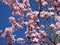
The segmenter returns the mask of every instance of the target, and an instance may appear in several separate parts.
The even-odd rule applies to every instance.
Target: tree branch
[[[40,13],[42,10],[42,4],[41,0],[40,0],[39,5],[39,11],[38,18],[40,18]]]

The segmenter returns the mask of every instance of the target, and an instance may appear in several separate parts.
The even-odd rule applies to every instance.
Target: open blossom
[[[60,7],[58,7],[57,10],[60,11]]]
[[[2,30],[0,30],[0,33],[2,33]]]
[[[39,43],[39,39],[38,38],[34,38],[32,41],[37,43],[38,41]]]
[[[32,33],[31,36],[34,37],[37,35],[34,33]]]
[[[30,24],[29,26],[32,28],[35,28],[34,25]]]
[[[53,12],[49,12],[49,16],[52,17],[56,16],[55,15],[55,13]]]
[[[49,17],[49,13],[45,11],[43,11],[40,13],[40,17],[44,18],[48,18]]]
[[[12,41],[8,41],[7,44],[9,45],[13,45],[13,42]]]
[[[15,18],[11,16],[10,18],[9,16],[9,20],[11,23],[15,23]]]
[[[15,36],[17,35],[12,35],[8,38],[10,38],[10,40],[14,42],[15,40],[16,42]]]
[[[39,12],[37,11],[32,12],[33,15],[37,16]]]
[[[40,17],[46,18],[50,17],[54,17],[55,15],[55,13],[53,12],[42,11],[40,14]]]
[[[10,31],[11,29],[13,33],[14,30],[16,30],[15,25],[12,25],[12,27],[10,27]]]
[[[31,19],[30,18],[29,23],[33,24],[35,22],[33,21],[35,20]]]
[[[36,0],[36,2],[39,2],[41,0]]]
[[[6,28],[5,31],[5,33],[11,33],[13,31],[9,29],[11,28]]]
[[[53,1],[52,5],[55,6],[57,6],[59,4],[55,1]]]
[[[0,36],[2,34],[2,30],[0,30]]]
[[[27,16],[33,15],[29,12],[28,11]]]
[[[22,42],[24,42],[24,39],[22,38],[18,38],[17,41],[21,43]]]
[[[28,6],[30,6],[29,1],[30,0],[23,0],[23,3]]]
[[[46,17],[44,15],[44,11],[40,13],[41,18],[42,17]]]
[[[47,9],[50,10],[50,11],[55,9],[53,8],[55,7],[52,7]]]
[[[59,21],[59,19],[60,19],[58,15],[57,17],[56,15],[55,20]]]
[[[58,45],[60,45],[60,43],[55,44]]]
[[[20,9],[19,8],[15,2],[13,5],[13,9],[16,10]]]
[[[4,34],[2,36],[6,38],[9,38],[12,32],[10,29],[11,28],[6,28]]]
[[[35,43],[32,45],[42,45],[39,43]]]
[[[58,28],[53,24],[51,24],[50,27],[55,30],[56,29]]]
[[[22,24],[28,25],[28,22],[22,22]]]
[[[4,2],[6,4],[7,4],[9,3],[5,0],[1,1]]]
[[[60,30],[55,32],[57,33],[55,34],[59,34],[60,36]]]
[[[34,33],[32,33],[31,35],[32,39],[34,37],[38,37],[39,34],[36,32]]]
[[[38,26],[36,26],[36,29],[40,29],[40,27]]]
[[[45,1],[43,2],[42,3],[43,6],[45,6],[49,4]]]
[[[56,22],[56,25],[59,30],[60,27],[60,22]]]
[[[15,18],[11,16],[10,18],[9,16],[9,20],[15,21]]]
[[[36,0],[36,2],[44,2],[46,0]]]
[[[19,29],[22,28],[23,28],[19,23],[15,23],[15,27]]]
[[[40,28],[41,29],[45,28],[45,26],[43,25],[41,25]]]
[[[39,31],[42,35],[43,36],[47,36],[47,33],[43,30],[39,30]]]

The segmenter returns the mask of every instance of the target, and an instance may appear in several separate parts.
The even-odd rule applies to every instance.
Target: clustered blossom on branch
[[[9,45],[15,45],[12,43],[16,41],[22,43],[23,45],[28,44],[32,43],[30,44],[33,45],[44,45],[42,44],[47,45],[47,44],[50,45],[60,45],[60,42],[57,42],[56,40],[59,35],[60,37],[60,18],[59,14],[56,13],[60,11],[60,0],[51,0],[50,3],[50,5],[48,2],[49,0],[33,0],[36,1],[38,4],[39,2],[40,7],[40,11],[35,11],[37,10],[33,11],[32,12],[31,6],[29,1],[31,0],[22,0],[21,4],[20,2],[19,4],[19,0],[2,0],[2,2],[11,7],[12,11],[12,15],[13,16],[9,17],[9,22],[13,25],[10,27],[6,27],[4,32],[5,33],[1,34],[2,32],[0,29],[0,34],[5,38],[9,39],[8,44]],[[13,35],[13,33],[14,31],[19,29],[19,31],[22,27],[23,28],[25,27],[21,25],[26,25],[27,27],[25,32],[26,38],[27,36],[27,41],[26,41],[22,38],[14,39],[16,38],[14,37],[18,35]],[[55,24],[51,23],[49,25],[48,19],[49,18],[54,18],[56,22]],[[39,25],[38,22],[39,24],[41,20],[40,19],[40,18],[45,19],[45,20],[48,24],[44,25],[44,24]],[[51,34],[53,31],[54,36],[53,34],[53,38],[48,36],[52,35],[50,34],[51,35],[47,34],[50,32],[46,32],[45,29],[46,27],[47,31],[51,31],[52,30]],[[53,6],[51,7],[52,8],[48,7],[48,11],[43,10],[43,8],[46,6],[50,6],[48,5]],[[30,20],[26,21],[25,22],[24,17],[25,15],[27,19],[28,19]],[[18,16],[17,22],[16,19],[14,17],[14,16]],[[41,9],[42,7],[42,11]],[[39,18],[38,16],[39,14]],[[48,41],[47,39],[48,37]]]

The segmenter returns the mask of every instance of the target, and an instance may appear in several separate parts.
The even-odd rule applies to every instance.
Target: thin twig
[[[39,7],[39,11],[38,18],[40,18],[40,13],[42,10],[42,4],[41,0],[40,0]]]

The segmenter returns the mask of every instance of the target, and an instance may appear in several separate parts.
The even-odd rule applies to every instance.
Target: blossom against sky
[[[60,2],[59,0],[57,1],[58,0],[53,0],[52,2],[49,0],[44,1],[46,0],[18,0],[20,1],[15,0],[11,1],[13,0],[2,0],[0,3],[0,16],[1,14],[0,19],[0,30],[1,28],[0,32],[1,36],[0,39],[0,44],[3,45],[8,45],[6,44],[11,45],[22,45],[20,43],[24,44],[25,45],[27,42],[27,45],[29,45],[30,42],[31,44],[32,45],[41,45],[42,43],[42,45],[46,43],[52,45],[57,45],[55,44],[59,45],[60,43],[58,43],[58,40],[57,42],[56,37],[59,37],[60,33],[60,15],[59,17],[60,13],[59,15],[60,9],[60,4],[59,6]],[[47,40],[48,37],[49,40]],[[2,35],[1,33],[2,31]]]

